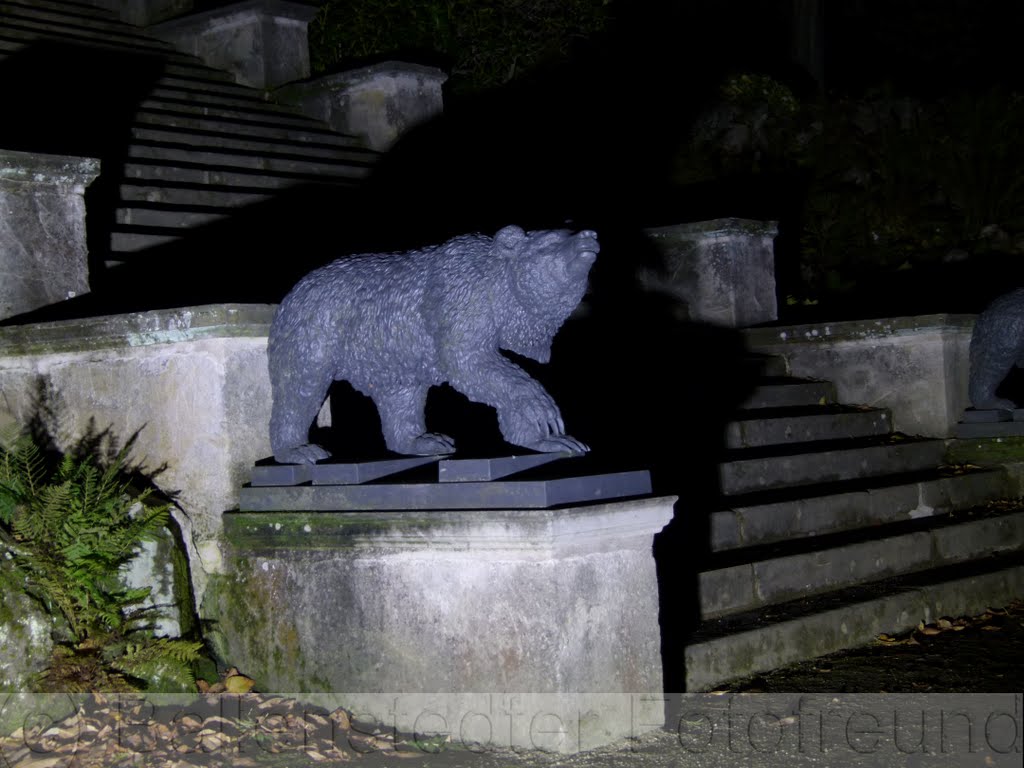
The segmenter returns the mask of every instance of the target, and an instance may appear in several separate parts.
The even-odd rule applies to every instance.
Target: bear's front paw
[[[528,447],[532,442],[540,442],[550,437],[564,435],[565,428],[560,412],[554,401],[546,392],[540,391],[515,402],[514,410],[505,418],[499,413],[499,424],[508,442]]]
[[[280,451],[274,454],[275,461],[281,464],[313,464],[319,461],[330,457],[332,454],[316,444],[304,444]]]
[[[405,454],[427,456],[452,454],[455,450],[454,440],[446,435],[440,433],[426,432],[414,438],[404,445],[397,452]]]
[[[568,452],[574,455],[579,455],[587,453],[590,449],[587,445],[568,435],[552,435],[537,441],[527,446],[524,446],[536,451],[545,453]]]

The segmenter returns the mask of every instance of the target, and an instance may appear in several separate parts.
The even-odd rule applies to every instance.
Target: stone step
[[[185,71],[165,72],[159,79],[154,90],[154,97],[164,95],[182,98],[183,93],[204,95],[213,98],[222,97],[241,100],[250,103],[262,103],[287,109],[287,105],[280,105],[267,99],[265,92],[230,80],[213,79],[197,76],[191,69]]]
[[[846,649],[869,644],[881,633],[896,634],[913,629],[921,621],[929,623],[939,618],[977,615],[988,608],[1000,606],[1024,595],[1024,556],[1020,551],[975,560],[857,586],[816,597],[797,600],[763,609],[705,621],[684,649],[686,691],[706,691],[733,680]]]
[[[166,61],[164,67],[164,77],[175,77],[182,78],[194,82],[213,87],[221,86],[238,89],[247,89],[248,87],[237,83],[232,75],[226,71],[215,69],[207,65],[197,57],[186,57],[173,61]]]
[[[829,441],[766,449],[749,449],[731,452],[732,456],[719,466],[722,493],[729,496],[768,490],[927,470],[941,465],[945,449],[944,440],[908,438],[900,434],[882,438],[866,438],[844,441]]]
[[[735,449],[863,437],[886,434],[891,431],[891,415],[887,410],[844,406],[807,406],[787,409],[762,409],[745,412],[726,426],[726,443],[728,448]]]
[[[74,8],[66,6],[60,8],[15,0],[0,0],[0,24],[26,30],[39,30],[48,34],[59,34],[131,44],[171,53],[173,47],[162,41],[148,36],[139,28],[124,22],[111,15],[81,13],[81,7]]]
[[[143,202],[188,205],[216,206],[226,208],[235,208],[268,200],[273,197],[277,189],[255,186],[249,187],[208,184],[169,183],[153,180],[138,182],[125,182],[119,188],[119,196],[122,203]]]
[[[15,40],[41,40],[89,46],[96,46],[136,53],[158,55],[177,62],[195,58],[179,52],[169,44],[152,37],[145,36],[138,28],[116,22],[113,29],[98,29],[86,23],[60,23],[27,14],[19,9],[9,8],[7,3],[0,3],[3,14],[0,18],[0,27],[5,38]]]
[[[326,184],[336,187],[352,186],[355,182],[349,179],[338,177],[323,176],[227,166],[213,166],[201,163],[179,162],[157,159],[147,161],[126,163],[124,167],[124,179],[144,183],[150,181],[158,183],[176,183],[200,185],[216,185],[276,189],[284,189],[301,184],[312,183]]]
[[[138,202],[130,206],[118,208],[115,214],[116,225],[128,225],[174,229],[188,229],[202,226],[226,219],[235,212],[232,208],[217,206],[204,206],[196,204],[181,205],[164,203]]]
[[[750,397],[740,406],[740,410],[750,410],[762,408],[777,408],[810,405],[823,405],[836,402],[835,387],[831,382],[782,377],[778,378],[766,377],[762,383],[758,385]]]
[[[107,261],[107,266],[112,266],[119,262],[119,256],[133,254],[147,249],[178,242],[183,238],[184,233],[174,233],[168,230],[150,231],[146,228],[122,227],[111,232],[110,239],[110,257]]]
[[[815,538],[769,550],[737,551],[713,560],[740,560],[732,564],[703,571],[698,575],[702,617],[710,618],[757,609],[807,596],[829,592],[864,583],[966,561],[1000,552],[1021,551],[1024,547],[1024,511],[1005,513],[974,508],[975,520],[965,513],[888,526],[901,532],[883,535],[876,529],[853,534]]]
[[[158,160],[214,166],[229,170],[248,169],[264,171],[277,171],[299,175],[356,179],[364,177],[373,165],[369,162],[338,160],[326,158],[312,160],[292,153],[256,154],[242,150],[205,148],[198,149],[184,143],[173,144],[136,141],[129,146],[127,162]]]
[[[269,101],[261,97],[261,92],[250,89],[229,92],[207,89],[206,84],[196,80],[190,83],[182,80],[179,84],[162,79],[155,83],[152,92],[138,104],[143,108],[152,105],[156,108],[180,110],[204,110],[211,109],[237,113],[242,116],[278,121],[291,121],[304,125],[315,125],[322,129],[324,125],[301,113],[292,106]]]
[[[250,136],[288,139],[298,142],[308,142],[334,146],[359,148],[370,154],[357,138],[332,131],[321,124],[308,118],[284,113],[270,113],[248,117],[232,114],[227,110],[210,109],[195,105],[172,105],[172,109],[142,108],[135,114],[135,125],[142,127],[230,133],[240,137]]]
[[[183,54],[184,58],[163,62],[164,74],[186,79],[198,85],[215,87],[221,85],[242,88],[246,87],[236,83],[230,74],[210,68],[197,58],[191,59]],[[0,61],[29,47],[39,40],[46,40],[52,42],[65,42],[69,44],[111,51],[123,51],[124,47],[113,44],[107,45],[100,41],[93,42],[52,40],[38,34],[26,33],[17,29],[5,27],[0,16]]]
[[[84,20],[91,20],[111,22],[117,19],[111,11],[85,2],[67,2],[63,0],[4,0],[2,6],[13,6],[34,11],[57,12],[71,18],[80,18]]]
[[[789,541],[861,528],[943,515],[1010,496],[1011,491],[1006,472],[999,468],[962,471],[946,469],[847,483],[838,493],[833,485],[813,489],[801,488],[796,492],[811,490],[811,495],[790,496],[782,500],[765,500],[752,497],[733,498],[730,508],[713,511],[709,519],[711,550],[717,552]]]
[[[70,35],[51,30],[44,25],[27,26],[23,24],[9,24],[4,16],[0,16],[0,50],[8,55],[40,41],[71,46],[79,46],[129,54],[154,55],[162,59],[164,72],[201,81],[224,82],[235,83],[234,79],[229,73],[210,68],[196,57],[181,53],[174,49],[163,49],[129,44],[122,40]],[[143,38],[155,44],[163,44],[150,38]]]
[[[789,369],[785,358],[777,355],[770,355],[750,352],[748,356],[749,361],[754,364],[760,376],[775,379],[785,379],[792,378],[789,373]]]
[[[161,144],[174,146],[187,145],[193,147],[218,151],[235,151],[261,155],[284,154],[305,158],[315,162],[327,161],[354,162],[373,164],[376,154],[354,145],[330,145],[313,141],[294,141],[289,138],[245,136],[238,136],[223,132],[196,131],[186,128],[135,125],[132,129],[133,139],[150,145]]]

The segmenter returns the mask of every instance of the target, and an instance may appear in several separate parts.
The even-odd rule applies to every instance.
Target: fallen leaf
[[[238,673],[225,678],[224,684],[228,693],[241,694],[247,693],[252,689],[255,684],[254,680]]]
[[[346,731],[351,729],[351,720],[349,714],[344,710],[339,708],[332,712],[329,717],[336,723],[339,728]]]

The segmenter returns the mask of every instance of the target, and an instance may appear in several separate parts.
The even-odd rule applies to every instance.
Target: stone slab
[[[560,452],[484,458],[442,459],[438,467],[438,478],[440,482],[460,482],[491,481],[556,461],[574,455],[567,452]]]
[[[312,478],[312,465],[278,465],[258,465],[253,468],[251,476],[251,485],[256,486],[291,486],[310,482]]]
[[[372,461],[345,463],[330,463],[313,465],[311,469],[311,480],[313,485],[320,486],[361,484],[439,461],[440,456],[415,456]]]
[[[239,507],[241,511],[303,511],[474,509],[542,509],[560,505],[646,495],[651,493],[651,479],[647,470],[631,471],[549,479],[506,481],[447,483],[391,483],[352,485],[275,487],[244,487],[240,490]]]
[[[981,410],[971,409],[966,409],[963,414],[962,419],[962,423],[985,423],[1004,422],[1014,420],[1015,415],[1012,411],[1005,409],[985,409]]]
[[[255,487],[267,487],[294,486],[309,483],[320,486],[360,484],[392,475],[438,461],[439,456],[426,456],[422,457],[404,457],[380,460],[352,462],[336,462],[308,465],[286,465],[271,463],[258,464],[252,469],[251,485]]]
[[[1015,437],[1024,436],[1024,421],[1005,421],[1001,422],[977,423],[958,423],[954,429],[955,437],[963,439],[994,437]]]

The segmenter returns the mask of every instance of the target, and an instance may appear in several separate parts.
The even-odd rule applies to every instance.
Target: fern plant
[[[169,521],[169,505],[152,503],[148,489],[136,494],[124,476],[124,451],[104,468],[95,459],[66,456],[53,466],[34,443],[22,437],[8,447],[0,447],[0,543],[25,577],[26,591],[46,608],[63,630],[41,685],[54,691],[131,690],[168,686],[180,688],[193,683],[191,667],[201,656],[203,644],[199,641],[153,637],[154,607],[144,605],[152,589],[126,587],[121,577],[123,569],[138,553],[143,542],[155,539]]]

